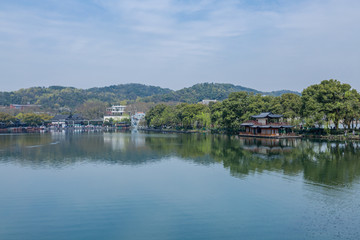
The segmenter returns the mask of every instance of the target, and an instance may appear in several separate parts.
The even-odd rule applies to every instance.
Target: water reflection
[[[64,132],[49,134],[7,135],[0,135],[0,163],[15,163],[27,166],[38,167],[62,167],[81,162],[100,162],[110,164],[116,164],[137,165],[157,161],[170,156],[176,156],[196,164],[206,165],[220,163],[226,168],[230,170],[231,175],[242,178],[251,173],[267,171],[275,171],[287,175],[294,175],[303,174],[304,178],[313,183],[337,186],[348,186],[355,180],[359,178],[360,172],[360,142],[331,142],[290,139],[260,139],[232,137],[223,135],[189,135],[129,133],[94,133],[72,134]]]

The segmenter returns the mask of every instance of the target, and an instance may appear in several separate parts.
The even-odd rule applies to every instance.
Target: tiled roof
[[[55,121],[66,120],[68,116],[69,115],[55,115],[51,120],[51,121]]]
[[[69,116],[67,120],[84,120],[85,118],[79,114],[74,114],[71,116]]]
[[[55,122],[56,121],[66,120],[69,121],[67,120],[76,121],[84,120],[86,119],[79,114],[74,114],[72,115],[57,115],[53,117],[51,121]]]
[[[241,124],[241,126],[250,126],[260,124],[258,122],[253,120],[248,120],[250,121],[247,121]]]
[[[284,122],[274,123],[269,123],[265,124],[265,125],[253,120],[249,120],[241,124],[241,126],[248,126],[252,128],[258,128],[256,127],[263,128],[291,128],[294,126],[288,125],[290,124]]]
[[[250,117],[257,118],[280,118],[284,115],[274,114],[270,113],[272,112],[266,112],[262,113],[258,114],[260,115],[254,115]]]

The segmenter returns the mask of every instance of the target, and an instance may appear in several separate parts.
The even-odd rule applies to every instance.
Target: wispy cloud
[[[355,87],[360,88],[360,84],[356,80],[360,72],[353,64],[359,61],[359,50],[357,46],[360,39],[359,14],[360,2],[353,0],[312,0],[293,1],[201,0],[197,1],[177,0],[104,0],[82,1],[41,1],[36,5],[16,3],[5,0],[0,5],[0,60],[5,63],[0,66],[0,79],[12,79],[15,85],[7,84],[8,89],[18,88],[19,82],[29,86],[67,83],[78,86],[99,85],[127,82],[140,82],[177,88],[203,81],[231,82],[265,90],[287,88],[298,90],[317,81],[332,77],[349,82]],[[43,65],[47,65],[47,72],[43,73]],[[19,74],[19,70],[28,74]]]

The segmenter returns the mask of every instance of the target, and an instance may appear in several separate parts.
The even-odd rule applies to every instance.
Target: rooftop
[[[259,115],[255,115],[251,116],[253,118],[279,118],[283,117],[283,115],[275,114],[274,114],[271,112],[265,112],[261,113]]]
[[[253,128],[290,128],[294,127],[290,125],[289,124],[284,122],[272,123],[262,124],[258,122],[253,120],[249,120],[241,124],[240,126],[247,126]]]
[[[55,115],[52,119],[51,121],[56,121],[65,120],[69,121],[67,120],[74,121],[85,120],[85,118],[79,114],[72,114],[67,115]]]

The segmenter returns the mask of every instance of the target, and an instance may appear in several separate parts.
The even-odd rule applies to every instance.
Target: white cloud
[[[67,1],[57,8],[44,10],[45,8],[13,6],[0,11],[0,46],[2,66],[0,66],[0,79],[11,79],[14,84],[7,83],[7,89],[16,89],[19,85],[28,81],[27,86],[57,84],[64,79],[71,85],[86,87],[90,85],[104,85],[128,82],[140,82],[174,88],[178,88],[205,81],[230,82],[264,90],[272,90],[283,88],[298,90],[326,78],[336,77],[360,89],[357,77],[360,72],[353,63],[359,62],[360,51],[357,45],[360,40],[359,16],[360,2],[353,0],[317,0],[266,6],[262,5],[247,5],[245,1],[222,1],[208,0],[196,1],[150,0],[146,1],[132,0],[97,0],[95,5],[88,6],[87,3]],[[27,71],[27,74],[18,74],[19,70]],[[42,65],[47,65],[47,70],[43,71]]]

